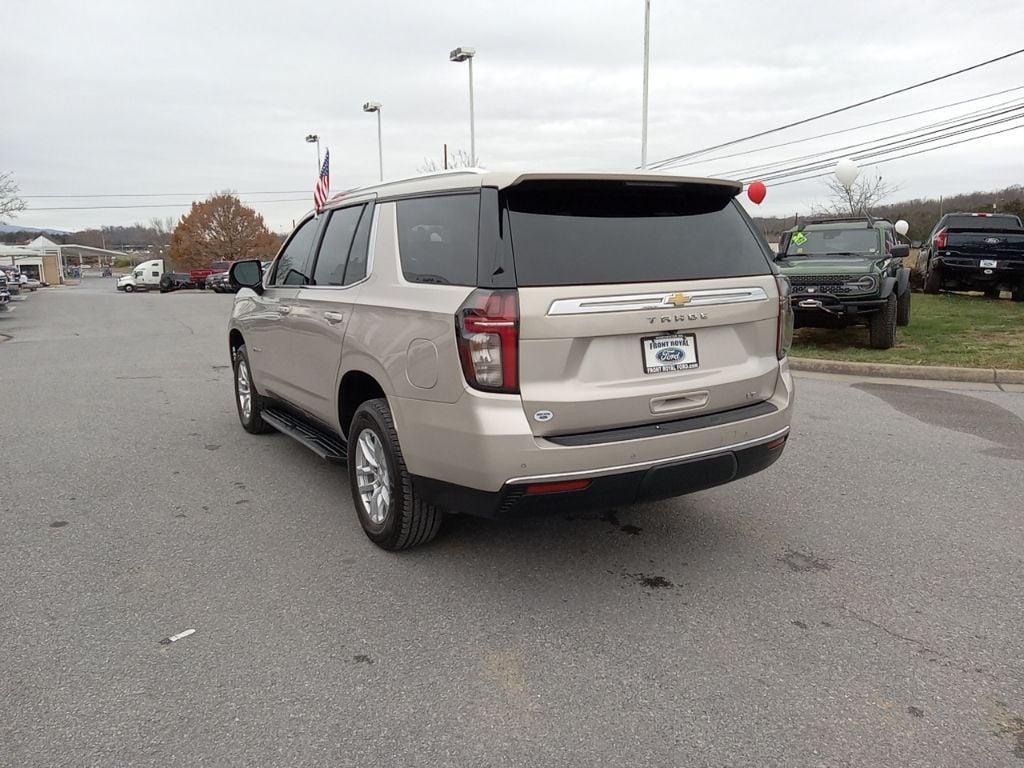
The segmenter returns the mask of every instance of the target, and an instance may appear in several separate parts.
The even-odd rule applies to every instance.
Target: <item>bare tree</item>
[[[5,223],[8,217],[12,218],[18,213],[25,210],[26,206],[23,200],[18,196],[19,188],[13,179],[13,175],[9,172],[0,172],[0,223]]]
[[[157,217],[150,218],[150,228],[156,231],[157,234],[162,236],[165,235],[169,236],[174,230],[176,225],[176,221],[175,217],[167,217],[163,218]]]
[[[479,163],[475,163],[467,151],[460,149],[454,149],[448,153],[447,169],[452,169],[468,167],[474,167]],[[418,172],[423,174],[432,173],[436,173],[445,170],[443,163],[439,163],[431,158],[424,158],[424,162],[417,169]]]
[[[825,178],[824,183],[827,190],[827,202],[812,207],[813,213],[820,215],[847,216],[861,216],[869,213],[885,199],[899,190],[899,186],[884,181],[881,175],[877,173],[873,176],[862,176],[848,189],[836,178],[831,175]]]

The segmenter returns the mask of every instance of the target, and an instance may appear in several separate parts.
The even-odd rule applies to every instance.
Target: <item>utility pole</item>
[[[650,0],[645,0],[644,28],[643,71],[642,129],[641,164],[641,169],[647,169],[647,149],[648,115],[649,67],[650,15]]]
[[[447,145],[446,142],[443,146],[443,164],[444,170],[448,170],[448,154]]]

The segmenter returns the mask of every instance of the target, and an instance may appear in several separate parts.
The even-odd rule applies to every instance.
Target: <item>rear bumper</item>
[[[417,494],[426,501],[457,512],[491,518],[507,518],[549,513],[600,509],[670,498],[714,487],[758,472],[770,466],[781,456],[789,430],[787,426],[778,436],[760,440],[751,446],[746,444],[695,456],[680,457],[635,468],[613,467],[566,475],[553,475],[534,479],[515,479],[496,492],[482,491],[415,475],[412,482]],[[585,488],[549,493],[530,493],[535,483],[585,479],[589,483]]]
[[[791,421],[793,382],[785,360],[780,366],[774,392],[766,402],[770,407],[752,410],[753,416],[739,420],[695,417],[691,426],[633,434],[629,429],[596,442],[586,439],[566,444],[533,435],[519,397],[467,391],[457,403],[449,404],[397,398],[390,399],[407,467],[417,479],[417,488],[443,506],[465,512],[502,507],[495,493],[504,498],[515,488],[522,490],[531,483],[559,481],[565,479],[595,479],[587,490],[590,494],[605,487],[624,488],[622,499],[637,500],[642,479],[650,473],[663,476],[664,467],[695,462],[693,473],[702,476],[717,466],[716,480],[703,488],[745,475],[750,460],[736,458],[735,472],[725,472],[722,467],[745,450],[754,449],[786,435]],[[684,481],[674,495],[692,490]],[[448,485],[472,492],[457,495]]]
[[[962,259],[953,260],[944,258],[937,258],[936,262],[940,267],[943,282],[956,283],[967,285],[980,285],[1017,284],[1024,279],[1024,262],[1016,260],[1011,261],[995,258],[996,266],[982,268],[978,260]]]

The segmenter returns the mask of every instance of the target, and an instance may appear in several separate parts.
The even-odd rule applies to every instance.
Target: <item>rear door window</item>
[[[344,285],[351,285],[361,280],[366,276],[370,235],[373,216],[373,204],[365,206],[356,231],[350,251],[343,281]]]
[[[411,282],[451,285],[476,285],[477,271],[478,222],[480,194],[459,194],[400,200],[397,204],[398,237],[402,270],[405,279]]]
[[[344,284],[344,276],[349,252],[364,206],[359,205],[340,209],[332,213],[320,246],[314,273],[314,284],[325,286],[339,286]]]
[[[762,275],[770,273],[767,256],[734,199],[734,188],[715,185],[577,181],[560,182],[540,181],[516,185],[506,192],[517,282],[521,286],[628,283]]]

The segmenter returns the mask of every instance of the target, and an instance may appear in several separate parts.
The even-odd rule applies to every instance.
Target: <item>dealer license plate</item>
[[[698,359],[695,335],[687,333],[641,338],[645,374],[649,374],[698,368]]]
[[[981,259],[980,262],[980,268],[997,268],[997,260]]]

